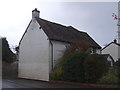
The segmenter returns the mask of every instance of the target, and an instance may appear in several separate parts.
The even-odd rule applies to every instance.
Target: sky
[[[0,3],[0,36],[5,37],[6,37],[10,46],[11,47],[12,47],[19,44],[19,42],[29,23],[32,18],[32,10],[36,8],[40,11],[40,18],[45,19],[49,21],[55,22],[66,26],[70,26],[70,25],[77,29],[81,31],[87,32],[101,47],[103,47],[107,44],[111,42],[116,38],[117,38],[117,32],[118,28],[117,25],[117,21],[112,19],[112,13],[118,14],[118,3],[116,2],[67,2],[53,2],[55,1],[50,2],[46,1],[47,2],[42,2],[39,0],[1,0]]]

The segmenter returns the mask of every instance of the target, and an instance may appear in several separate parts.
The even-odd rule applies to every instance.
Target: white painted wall
[[[94,49],[92,47],[91,49],[91,54],[96,54],[94,53],[99,54],[101,54],[101,50],[100,49],[96,49],[95,48],[95,52],[93,52]]]
[[[118,45],[117,45],[113,43],[109,45],[109,46],[102,50],[102,54],[110,54],[113,58],[115,62],[118,60],[119,57],[120,59],[120,55],[118,55]]]
[[[57,64],[59,57],[60,59],[63,55],[67,45],[70,45],[68,43],[56,41],[52,41],[53,47],[53,67]]]
[[[25,35],[20,44],[19,55],[19,77],[24,78],[34,79],[48,81],[49,79],[49,64],[50,56],[49,54],[50,50],[49,52],[50,48],[49,50],[50,45],[49,40],[47,40],[48,38],[42,29],[39,29],[39,25],[35,20],[34,22],[32,21]]]
[[[97,54],[101,54],[101,50],[100,49],[96,49],[96,52]]]
[[[113,62],[111,58],[110,59],[110,55],[107,59],[110,63],[110,66],[113,66]]]

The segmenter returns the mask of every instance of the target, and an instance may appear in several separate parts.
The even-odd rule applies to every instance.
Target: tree
[[[71,44],[67,47],[65,52],[64,55],[70,54],[75,52],[79,52],[78,53],[82,51],[86,52],[90,52],[90,48],[89,44],[81,40],[77,41],[76,41]]]
[[[10,63],[14,61],[15,60],[15,56],[13,52],[10,50],[8,42],[6,39],[7,38],[2,38],[2,61],[4,61],[8,63]]]

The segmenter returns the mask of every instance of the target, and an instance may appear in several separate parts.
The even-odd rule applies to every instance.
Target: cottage
[[[57,62],[57,58],[58,60],[63,54],[66,48],[66,46],[78,40],[82,40],[86,42],[90,45],[93,54],[94,53],[100,53],[100,51],[101,47],[85,32],[79,31],[74,28],[71,26],[64,26],[60,24],[55,23],[39,18],[39,14],[40,12],[36,9],[32,11],[32,19],[29,24],[19,43],[19,71],[18,71],[20,79],[21,78],[35,79],[38,80],[49,81],[49,74],[52,70]]]
[[[120,57],[120,44],[116,42],[118,41],[116,40],[114,40],[114,41],[110,43],[101,50],[101,53],[104,54],[110,54],[114,60],[116,62]]]

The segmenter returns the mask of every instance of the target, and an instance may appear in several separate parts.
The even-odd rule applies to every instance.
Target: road
[[[17,80],[3,80],[2,83],[2,88],[84,88],[80,86],[75,86],[63,84],[53,83],[40,81],[30,80],[23,79],[19,79]]]
[[[15,81],[9,80],[3,80],[2,83],[2,88],[33,88],[33,87],[22,84]]]

